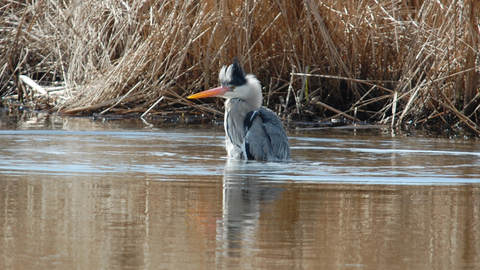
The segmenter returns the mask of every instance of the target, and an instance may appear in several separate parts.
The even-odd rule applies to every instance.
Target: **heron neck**
[[[227,99],[225,106],[226,113],[234,113],[242,116],[242,117],[246,116],[246,114],[252,111],[259,110],[260,108],[256,102],[248,102],[238,98],[233,98],[231,99]]]
[[[226,138],[227,149],[235,149],[240,152],[241,145],[243,144],[243,139],[245,135],[245,131],[244,120],[247,114],[252,110],[250,106],[244,101],[237,98],[227,99],[225,106],[225,115],[224,126],[226,134]]]

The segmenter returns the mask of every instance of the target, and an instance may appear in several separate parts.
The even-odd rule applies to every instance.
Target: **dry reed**
[[[9,1],[0,8],[0,96],[15,94],[28,101],[27,90],[17,76],[26,75],[48,88],[62,82],[65,88],[61,95],[50,95],[50,105],[63,113],[156,112],[183,106],[209,114],[221,114],[220,102],[196,105],[185,99],[186,95],[217,85],[217,71],[236,55],[243,60],[247,71],[257,75],[264,86],[266,104],[277,112],[292,120],[321,118],[347,114],[354,118],[399,127],[407,125],[440,123],[443,128],[463,128],[478,135],[480,131],[479,100],[479,24],[480,4],[473,0],[418,1],[366,0],[351,1],[317,0],[292,1],[280,0],[214,1],[208,0],[158,1],[73,1],[40,0],[36,1]]]

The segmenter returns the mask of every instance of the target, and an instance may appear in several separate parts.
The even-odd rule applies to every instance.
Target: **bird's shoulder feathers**
[[[290,152],[289,143],[282,123],[278,116],[272,111],[262,106],[258,111],[249,112],[246,116],[244,122],[246,132],[245,141],[245,151],[248,159],[267,160],[289,160],[291,155]]]

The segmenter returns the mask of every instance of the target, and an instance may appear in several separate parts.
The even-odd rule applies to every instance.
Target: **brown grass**
[[[351,1],[319,0],[289,1],[284,0],[240,1],[186,0],[182,1],[76,1],[41,0],[37,1],[9,1],[1,7],[0,74],[0,96],[18,95],[28,100],[27,89],[18,81],[18,75],[27,75],[42,85],[52,86],[61,81],[65,88],[61,95],[50,95],[47,104],[62,112],[69,113],[97,112],[106,113],[144,112],[149,109],[154,113],[185,106],[207,113],[221,114],[221,103],[196,105],[185,99],[186,95],[217,85],[217,71],[235,56],[243,59],[247,72],[256,74],[264,86],[266,105],[292,120],[315,120],[337,115],[337,110],[359,119],[399,127],[407,125],[439,123],[443,128],[463,128],[479,135],[479,34],[480,5],[476,0],[454,1],[417,1],[367,0]]]

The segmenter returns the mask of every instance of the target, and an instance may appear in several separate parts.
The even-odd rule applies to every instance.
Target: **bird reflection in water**
[[[278,184],[262,181],[260,174],[252,174],[251,172],[259,171],[266,163],[251,162],[247,162],[239,160],[228,159],[225,166],[223,181],[223,204],[222,229],[217,235],[217,241],[219,244],[217,258],[223,264],[222,260],[227,258],[229,264],[234,264],[235,260],[228,260],[228,259],[235,258],[247,258],[251,256],[254,251],[259,248],[254,245],[258,245],[260,220],[262,213],[268,205],[275,204],[280,195],[285,189]]]

